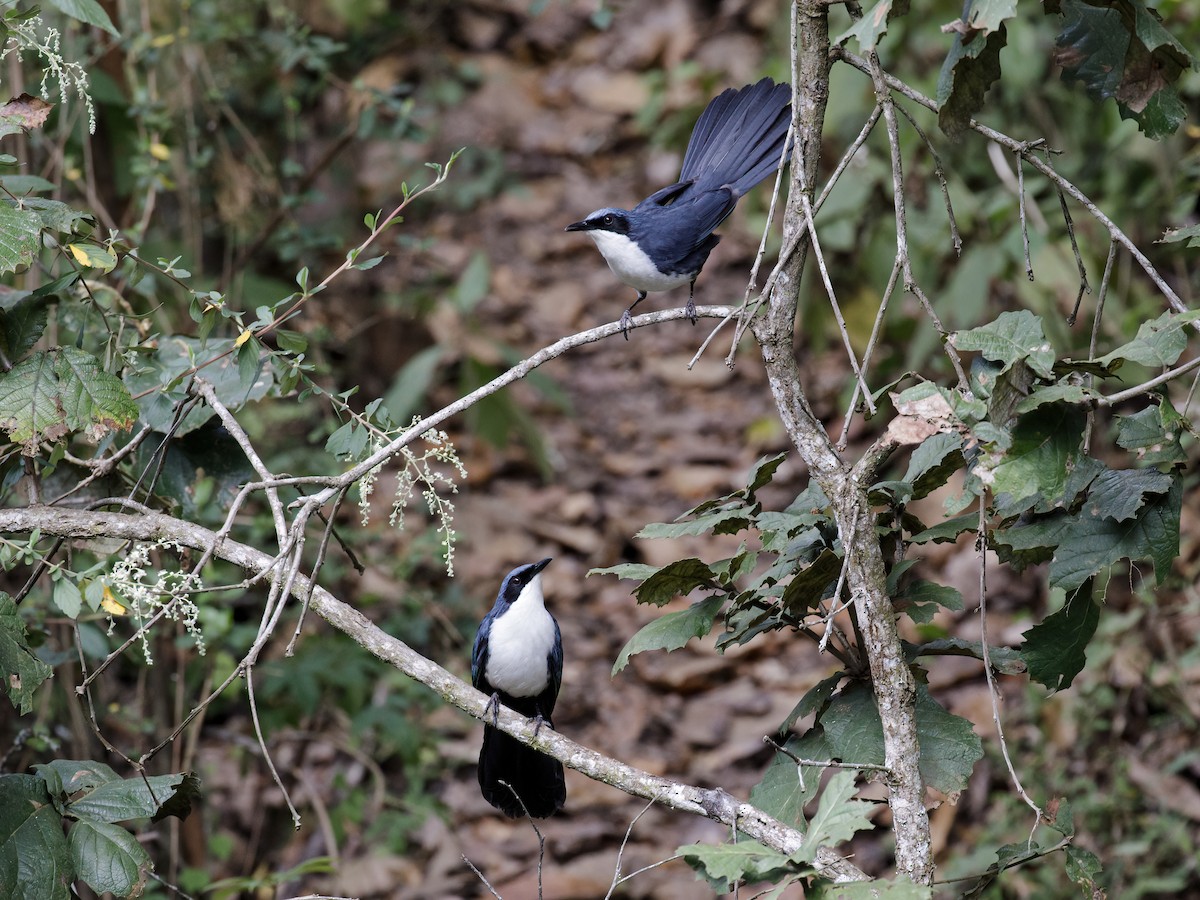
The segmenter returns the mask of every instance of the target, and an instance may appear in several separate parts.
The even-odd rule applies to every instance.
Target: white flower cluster
[[[181,622],[193,640],[198,653],[204,655],[206,647],[198,622],[199,608],[192,596],[202,589],[202,581],[195,573],[154,569],[150,554],[159,549],[181,554],[185,548],[173,541],[161,540],[154,543],[135,542],[125,556],[114,564],[109,575],[110,586],[126,602],[131,617],[138,623],[140,640],[146,663],[152,665],[153,661],[148,638],[152,619],[159,615],[173,621]],[[110,618],[110,634],[116,623]]]
[[[448,575],[452,577],[454,573],[453,555],[455,534],[453,530],[454,504],[438,492],[439,486],[448,489],[448,493],[458,493],[455,477],[435,466],[439,463],[451,467],[461,480],[465,480],[467,474],[447,433],[435,429],[424,433],[423,438],[429,446],[420,456],[406,448],[402,451],[406,464],[399,474],[389,521],[394,528],[404,529],[404,508],[410,503],[417,488],[421,485],[421,494],[431,515],[436,519],[444,550],[444,558]]]
[[[88,113],[89,133],[94,134],[96,129],[96,114],[94,104],[88,91],[89,81],[86,71],[79,62],[65,60],[61,54],[61,34],[57,28],[45,27],[45,37],[38,36],[43,24],[40,16],[33,17],[7,25],[9,33],[4,46],[0,50],[0,61],[15,51],[18,60],[23,60],[23,53],[31,50],[44,60],[41,84],[41,96],[48,101],[50,95],[50,80],[57,81],[60,100],[65,106],[69,91],[73,91],[84,103]]]

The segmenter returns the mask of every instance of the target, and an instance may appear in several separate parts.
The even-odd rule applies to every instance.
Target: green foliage
[[[141,895],[152,864],[149,854],[133,834],[115,823],[171,815],[185,819],[199,797],[198,781],[193,774],[122,778],[105,763],[61,759],[36,767],[37,775],[0,775],[0,891],[6,896],[68,898],[70,885],[79,878],[94,890],[129,899]]]
[[[10,701],[20,715],[28,714],[33,709],[33,696],[38,687],[52,675],[51,667],[36,657],[29,646],[26,627],[12,598],[6,593],[0,592],[0,668],[6,673],[5,688]]]

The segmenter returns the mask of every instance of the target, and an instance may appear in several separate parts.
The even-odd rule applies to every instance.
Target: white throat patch
[[[533,697],[545,690],[549,683],[548,657],[554,646],[556,630],[554,620],[545,607],[540,572],[522,590],[517,599],[506,612],[492,623],[488,640],[488,657],[484,674],[489,684],[495,689],[515,697]]]
[[[586,232],[593,240],[614,274],[622,281],[640,291],[664,291],[689,283],[691,279],[688,275],[665,275],[660,273],[646,253],[626,235],[604,230],[591,230]]]

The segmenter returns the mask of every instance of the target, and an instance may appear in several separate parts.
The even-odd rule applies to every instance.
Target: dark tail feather
[[[485,725],[483,741],[478,764],[478,779],[484,798],[507,816],[514,818],[524,816],[526,809],[531,817],[540,818],[551,816],[565,805],[566,791],[563,767],[558,761],[518,741],[506,733]],[[524,803],[524,808],[514,795],[514,791]],[[507,782],[508,788],[499,782]]]
[[[709,190],[728,185],[733,187],[736,196],[740,196],[778,169],[790,123],[790,87],[767,78],[738,90],[728,89],[711,101],[696,124],[684,158],[680,181],[695,180],[698,191]]]

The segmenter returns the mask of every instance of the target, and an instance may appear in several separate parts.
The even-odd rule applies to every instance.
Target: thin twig
[[[876,412],[875,405],[858,364],[857,355],[850,340],[847,327],[838,302],[822,253],[813,217],[812,208],[807,194],[801,194],[801,200],[805,213],[811,244],[823,282],[826,288],[834,315],[856,379],[856,383],[871,414]]]
[[[1080,280],[1080,284],[1075,303],[1072,311],[1067,320],[1067,326],[1073,326],[1077,317],[1083,295],[1090,292],[1085,264],[1082,259],[1075,233],[1072,218],[1062,186],[1056,182],[1055,184],[1061,210],[1074,255]],[[1042,145],[1046,167],[1053,171],[1053,167],[1050,158],[1049,151]]]
[[[633,829],[642,816],[658,801],[657,796],[650,799],[632,820],[628,827],[618,850],[617,857],[615,862],[613,878],[609,890],[605,896],[605,900],[611,898],[617,886],[629,879],[621,877],[621,869],[623,853],[630,839]]]
[[[1089,359],[1096,359],[1100,326],[1101,321],[1116,254],[1117,244],[1115,240],[1110,240],[1110,245],[1100,286],[1090,339],[1089,348]],[[1082,446],[1082,451],[1086,456],[1090,451],[1090,444],[1094,423],[1094,411],[1090,406],[1087,411]],[[1087,376],[1087,385],[1089,389],[1094,389],[1095,375],[1090,372]]]
[[[898,110],[908,121],[925,145],[931,156],[934,166],[934,173],[939,184],[947,214],[951,235],[953,249],[957,255],[961,255],[963,243],[958,227],[949,193],[948,184],[940,157],[928,136],[905,106],[894,104],[894,108]]]
[[[292,817],[293,827],[298,830],[301,826],[301,818],[293,803],[289,792],[278,772],[266,743],[258,713],[254,688],[253,670],[247,666],[245,674],[245,680],[250,711],[256,736],[265,761],[273,778],[283,797]]]
[[[1001,751],[1012,782],[1019,796],[1035,813],[1034,830],[1045,818],[1044,812],[1026,792],[1012,762],[1004,734],[999,705],[999,693],[991,663],[987,625],[987,593],[986,584],[987,554],[987,522],[986,497],[980,497],[977,541],[979,554],[979,609],[981,652],[995,726]]]
[[[480,880],[489,893],[498,900],[502,900],[501,895],[498,894],[483,874],[465,854],[460,854],[461,858]]]
[[[864,371],[868,370],[875,347],[882,333],[882,324],[901,269],[901,262],[897,255],[888,282],[882,297],[867,345],[864,351],[861,367]],[[859,407],[859,397],[860,385],[856,381],[847,409],[841,434],[836,445],[839,454],[845,451],[853,416]]]

